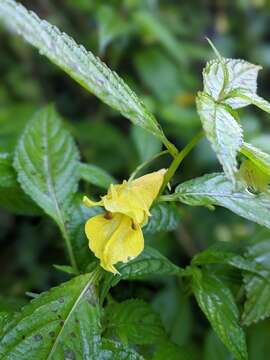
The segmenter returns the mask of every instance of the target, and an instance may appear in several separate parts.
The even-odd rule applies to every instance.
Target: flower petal
[[[100,206],[104,206],[103,203],[103,201],[101,200],[97,202],[93,201],[86,196],[84,196],[83,199],[83,204],[88,207]]]
[[[129,182],[125,181],[120,185],[111,185],[108,194],[102,198],[104,206],[109,212],[117,212],[125,214],[133,219],[137,223],[141,225],[146,223],[150,214],[149,210],[154,200],[158,194],[163,182],[164,176],[166,172],[166,169],[162,169],[158,171],[151,173]]]
[[[106,270],[114,273],[118,273],[116,269],[113,265],[120,261],[127,262],[128,260],[137,256],[143,251],[144,245],[144,238],[140,227],[138,224],[134,224],[131,218],[123,214],[117,213],[108,216],[103,214],[90,218],[87,222],[85,228],[86,234],[89,240],[89,247],[100,260],[101,262],[101,266]]]

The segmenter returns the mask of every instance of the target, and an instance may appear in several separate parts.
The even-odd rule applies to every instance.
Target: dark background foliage
[[[267,0],[204,1],[194,0],[187,1],[127,0],[120,1],[58,0],[20,1],[26,6],[73,37],[97,55],[128,82],[156,115],[171,140],[181,148],[200,128],[200,122],[195,109],[195,95],[202,87],[201,72],[206,60],[214,56],[205,39],[209,37],[224,56],[245,59],[263,66],[259,81],[259,92],[267,100],[270,96],[268,81],[270,73],[270,55],[269,32],[270,6]],[[20,39],[0,29],[1,54],[0,63],[0,151],[12,153],[18,136],[35,110],[52,101],[75,137],[84,161],[102,167],[119,180],[127,177],[144,158],[147,149],[139,149],[134,130],[126,120],[81,88],[57,68]],[[16,309],[28,299],[27,292],[39,293],[68,278],[51,265],[67,263],[61,237],[55,225],[48,218],[18,216],[2,206],[0,212],[0,271],[0,310]],[[231,359],[229,355],[211,330],[192,298],[187,297],[184,283],[171,279],[160,279],[155,281],[133,282],[124,282],[113,289],[112,294],[118,300],[139,296],[150,302],[161,313],[163,321],[173,341],[188,348],[195,359],[201,359],[202,348],[206,359]],[[225,241],[255,240],[260,234],[261,228],[223,209],[218,209],[213,212],[204,209],[181,206],[181,218],[177,231],[147,237],[147,241],[180,266],[188,265],[193,255],[218,240]],[[204,139],[183,164],[175,179],[177,183],[187,179],[220,169],[215,156]],[[265,152],[270,152],[269,116],[258,112],[249,107],[240,113],[246,140],[261,147]],[[251,359],[266,359],[264,355],[269,349],[269,336],[270,324],[268,320],[248,328],[248,339]],[[81,190],[86,193],[101,195],[100,189],[84,185]],[[169,158],[155,162],[153,168],[167,166]]]

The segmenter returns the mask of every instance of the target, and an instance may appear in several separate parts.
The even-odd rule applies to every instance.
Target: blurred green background
[[[30,0],[20,2],[60,28],[101,58],[108,66],[116,71],[143,99],[159,120],[169,138],[181,149],[201,127],[195,107],[195,95],[202,87],[202,70],[206,61],[215,57],[205,38],[209,37],[224,56],[244,59],[263,66],[259,79],[259,93],[266,99],[270,99],[270,87],[268,83],[270,72],[270,2],[266,0],[191,0],[187,1],[151,0],[75,0]],[[160,149],[160,143],[148,139],[147,135],[81,88],[57,68],[19,38],[9,34],[0,28],[0,75],[0,152],[13,152],[18,136],[33,113],[43,105],[53,102],[75,137],[82,153],[83,161],[100,166],[120,180],[129,176],[135,167]],[[51,265],[67,263],[60,235],[55,225],[48,218],[30,217],[15,214],[5,196],[0,191],[0,272],[0,310],[15,309],[29,299],[25,292],[41,292],[68,278]],[[133,296],[139,296],[151,301],[157,310],[167,308],[162,313],[163,320],[173,340],[177,343],[188,347],[196,359],[201,359],[202,348],[206,360],[231,358],[212,332],[192,299],[187,298],[184,286],[171,278],[158,281],[120,284],[113,292],[114,297],[121,299]],[[254,224],[250,223],[223,209],[217,209],[214,213],[204,209],[181,206],[181,219],[177,232],[148,236],[147,241],[181,266],[187,265],[194,254],[218,240],[235,241],[270,235]],[[175,183],[220,169],[215,156],[206,140],[202,140],[185,162],[175,178]],[[270,153],[270,116],[249,107],[240,113],[245,132],[245,139]],[[260,356],[270,351],[270,322],[266,320],[248,330],[251,359],[268,359]],[[98,188],[82,185],[82,192],[97,195],[101,193]],[[149,170],[168,165],[170,159],[165,157],[155,163]]]

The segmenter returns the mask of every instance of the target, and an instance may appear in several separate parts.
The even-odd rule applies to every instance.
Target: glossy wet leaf
[[[239,312],[231,291],[218,277],[205,270],[194,269],[193,275],[192,288],[197,301],[201,309],[204,313],[211,324],[211,325],[221,340],[233,354],[237,360],[247,360],[247,350],[244,330],[239,326]]]
[[[217,103],[209,96],[204,93],[199,93],[197,97],[197,108],[204,130],[209,141],[219,160],[223,167],[225,173],[231,181],[235,182],[235,174],[237,170],[237,163],[236,156],[242,145],[243,141],[242,129],[237,120],[236,114],[234,112],[229,106]]]
[[[144,360],[146,359],[133,349],[128,347],[120,342],[115,341],[110,339],[104,339],[106,338],[102,339],[102,346],[103,350],[102,354],[100,358],[102,360]]]
[[[256,94],[257,88],[257,80],[258,72],[261,68],[261,67],[240,59],[231,59],[221,58],[209,61],[203,71],[204,85],[204,91],[212,97],[216,101],[229,105],[234,109],[236,109],[248,105],[248,102],[240,97],[232,97],[230,93],[238,89],[243,89],[252,94]]]
[[[6,26],[14,32],[24,37],[25,40],[34,46],[39,49],[40,53],[44,55],[57,65],[82,86],[94,94],[104,102],[116,110],[136,124],[146,129],[160,138],[164,138],[163,133],[153,115],[147,111],[145,107],[135,94],[119,76],[108,68],[101,60],[85,49],[82,45],[78,45],[73,39],[61,31],[56,27],[41,19],[35,14],[30,12],[23,6],[12,0],[2,0],[0,4],[0,19]]]
[[[165,333],[158,315],[149,304],[140,299],[130,299],[120,303],[113,303],[107,306],[105,310],[105,316],[107,324],[107,330],[113,337],[115,335],[125,343],[140,344],[157,344],[165,337]]]
[[[175,193],[170,197],[173,199],[177,199],[186,204],[193,206],[205,206],[209,207],[215,205],[224,207],[240,216],[264,226],[270,229],[270,220],[269,216],[270,202],[270,195],[266,193],[256,194],[249,193],[241,184],[238,184],[239,188],[235,191],[232,184],[223,173],[213,173],[182,183],[177,187]]]
[[[72,137],[64,127],[58,115],[52,106],[48,106],[37,113],[29,123],[21,137],[15,152],[15,160],[14,164],[18,174],[18,179],[23,189],[46,213],[52,217],[63,231],[65,230],[66,212],[71,204],[72,195],[76,192],[79,178],[78,165],[79,154]]]
[[[0,353],[2,358],[17,360],[22,360],[31,358],[43,360],[71,358],[85,358],[93,356],[98,356],[101,351],[101,325],[100,321],[101,313],[95,287],[96,277],[92,274],[87,274],[75,278],[47,292],[40,295],[20,311],[13,316],[12,321],[8,322],[3,328],[3,334],[0,344]]]

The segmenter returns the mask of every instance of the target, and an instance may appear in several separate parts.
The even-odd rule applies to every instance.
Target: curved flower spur
[[[157,196],[162,186],[166,169],[161,170],[148,174],[131,181],[125,181],[121,184],[110,186],[108,193],[97,202],[91,200],[85,196],[82,200],[87,207],[100,206],[105,207],[106,213],[100,214],[91,218],[86,222],[85,229],[86,235],[89,241],[89,247],[100,260],[101,266],[106,270],[115,274],[119,271],[113,266],[120,261],[126,262],[138,256],[144,250],[144,239],[141,227],[145,225],[148,221],[150,214],[149,210],[153,202]]]

